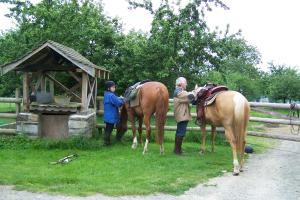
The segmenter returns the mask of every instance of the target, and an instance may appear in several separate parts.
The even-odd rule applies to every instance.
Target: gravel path
[[[23,191],[15,191],[9,186],[0,186],[0,199],[7,200],[33,200],[41,199],[46,200],[93,200],[98,199],[111,200],[115,200],[119,199],[124,200],[135,200],[139,199],[152,200],[205,200],[237,200],[241,199],[246,200],[263,200],[267,199],[272,200],[300,200],[300,142],[281,141],[276,149],[270,149],[267,153],[258,155],[252,155],[246,164],[245,172],[241,173],[240,176],[235,177],[228,173],[221,177],[214,178],[204,185],[200,185],[187,191],[182,196],[175,196],[162,194],[158,194],[146,196],[135,196],[113,197],[109,197],[99,194],[87,197],[70,197],[59,195],[53,195],[38,193],[34,193]]]

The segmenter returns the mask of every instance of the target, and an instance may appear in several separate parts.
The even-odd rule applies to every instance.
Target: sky
[[[217,25],[220,30],[224,30],[229,23],[232,34],[242,29],[242,34],[249,44],[255,46],[262,55],[262,62],[258,67],[266,71],[269,62],[276,64],[283,64],[300,70],[300,28],[299,24],[300,14],[300,0],[287,0],[283,1],[277,0],[222,0],[231,9],[227,10],[219,8],[214,8],[213,11],[206,14],[206,19],[209,26],[213,30]],[[104,13],[112,17],[119,17],[123,22],[125,31],[132,29],[146,31],[150,31],[152,17],[148,12],[142,9],[128,10],[128,4],[126,0],[102,0],[104,5]],[[0,7],[0,30],[2,31],[15,27],[14,21],[3,16],[9,12],[8,5],[2,4]],[[155,6],[159,5],[160,0],[152,0]],[[183,5],[189,0],[182,0]],[[32,0],[33,3],[40,1],[38,0]]]

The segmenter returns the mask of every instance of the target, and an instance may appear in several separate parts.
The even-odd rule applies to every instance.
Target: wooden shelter
[[[75,50],[61,44],[49,40],[23,57],[13,62],[0,66],[0,74],[3,75],[11,71],[15,71],[23,74],[23,110],[26,114],[31,112],[39,116],[38,122],[41,123],[43,122],[48,124],[40,128],[38,132],[51,132],[44,129],[47,126],[53,132],[51,125],[58,122],[55,118],[61,118],[61,115],[65,115],[63,125],[65,130],[70,128],[66,126],[67,122],[71,113],[83,114],[88,112],[90,107],[96,109],[97,83],[97,78],[108,79],[110,72],[104,68],[95,65]],[[62,105],[55,103],[42,104],[30,101],[29,95],[34,91],[45,92],[49,93],[54,96],[54,87],[58,87],[64,91],[67,95],[71,97],[72,102]],[[55,74],[61,72],[66,73],[73,78],[76,83],[70,88],[55,78]],[[58,130],[54,130],[57,132],[62,132]],[[48,122],[52,120],[50,124]]]

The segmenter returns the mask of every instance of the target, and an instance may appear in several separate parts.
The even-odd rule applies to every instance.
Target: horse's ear
[[[195,90],[198,89],[198,84],[195,85]]]

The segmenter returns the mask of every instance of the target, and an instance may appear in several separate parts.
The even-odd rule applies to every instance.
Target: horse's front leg
[[[203,122],[201,125],[201,135],[202,141],[200,149],[200,154],[203,154],[205,152],[205,148],[206,134],[206,124]]]
[[[215,141],[216,131],[216,127],[215,126],[211,126],[212,130],[211,131],[211,151],[214,152],[215,152]]]
[[[143,119],[146,129],[146,139],[144,148],[143,153],[144,155],[148,150],[148,144],[150,140],[151,133],[150,120],[150,115],[148,116],[149,115],[145,115],[144,117],[144,121]]]
[[[130,118],[131,128],[132,126],[133,140],[132,149],[136,149],[137,147],[137,143],[136,130],[135,121],[135,117],[133,116],[128,117]]]

